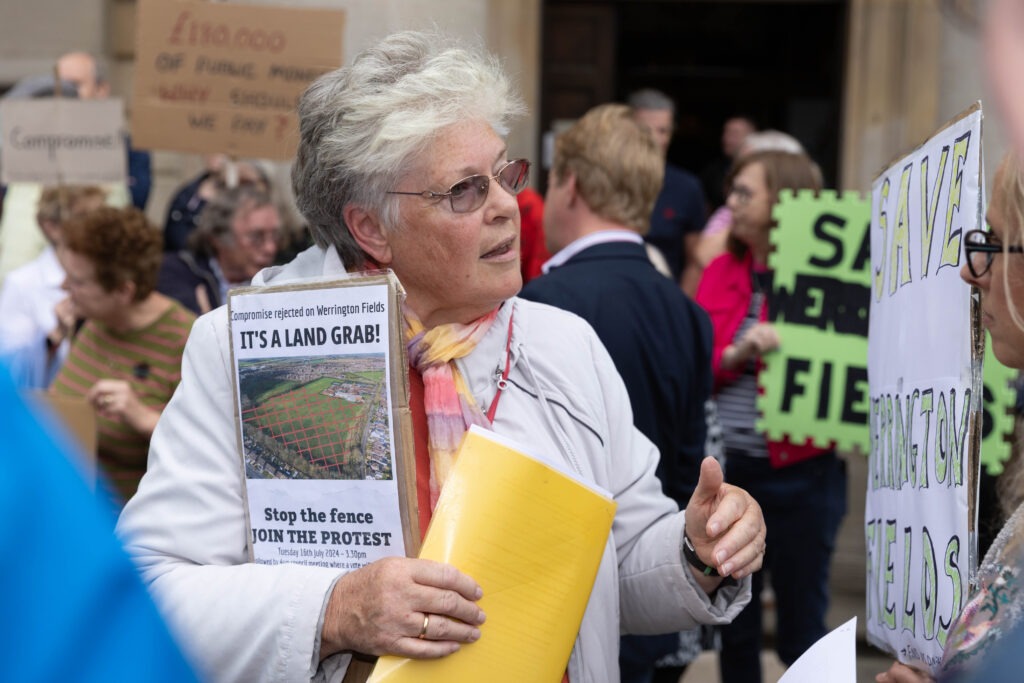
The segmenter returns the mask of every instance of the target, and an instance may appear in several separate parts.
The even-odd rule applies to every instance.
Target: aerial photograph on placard
[[[244,460],[247,478],[387,480],[393,479],[388,401],[386,385],[385,355],[373,354],[252,359],[239,361],[238,365]]]

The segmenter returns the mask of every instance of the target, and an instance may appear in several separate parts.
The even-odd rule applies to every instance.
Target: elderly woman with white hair
[[[254,282],[270,283],[384,267],[392,269],[406,290],[405,314],[409,330],[426,329],[426,335],[408,335],[414,362],[438,334],[465,334],[470,349],[459,358],[443,358],[458,379],[439,390],[500,434],[558,458],[581,477],[610,491],[619,506],[565,675],[574,683],[617,681],[618,632],[663,632],[731,619],[749,599],[749,575],[760,567],[765,531],[759,507],[746,492],[724,483],[714,460],[705,461],[700,484],[685,514],[662,493],[655,473],[658,451],[633,426],[625,387],[592,329],[573,315],[515,298],[521,284],[518,253],[519,215],[515,196],[526,184],[529,162],[507,157],[507,122],[524,109],[494,58],[432,34],[405,32],[388,37],[346,67],[320,77],[299,104],[301,140],[292,176],[297,199],[318,244],[282,268],[265,271]],[[478,582],[451,566],[412,558],[384,558],[352,572],[289,564],[270,566],[247,564],[244,490],[237,456],[227,315],[221,308],[198,320],[186,351],[182,383],[154,435],[148,474],[118,527],[185,645],[211,679],[224,681],[341,680],[353,653],[438,659],[488,635]],[[422,390],[422,366],[408,368],[419,463],[441,455],[429,424],[439,408]],[[422,519],[430,514],[433,495],[444,484],[431,478],[417,483]],[[493,419],[480,414],[499,390],[493,368],[508,366],[508,379]],[[683,553],[684,532],[696,554]]]

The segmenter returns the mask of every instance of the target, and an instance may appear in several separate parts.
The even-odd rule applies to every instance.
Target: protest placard
[[[406,374],[397,280],[391,275],[373,275],[332,282],[235,290],[229,297],[229,316],[236,384],[240,453],[245,476],[251,559],[258,563],[273,564],[288,562],[352,570],[384,557],[418,552],[419,542]]]
[[[866,456],[870,447],[867,382],[868,330],[871,279],[870,260],[870,202],[858,193],[812,192],[781,192],[772,214],[777,226],[770,232],[773,248],[768,260],[772,271],[768,314],[782,341],[779,350],[765,356],[759,383],[763,391],[758,397],[759,428],[776,442],[786,437],[793,443],[810,442],[823,448],[833,444],[842,451],[857,450]],[[983,418],[981,463],[991,475],[998,475],[1011,452],[1006,438],[1013,430],[1013,420],[1008,413],[1016,399],[1009,385],[1015,373],[998,362],[988,348],[984,360]],[[941,299],[929,304],[943,306]]]
[[[867,446],[867,338],[870,283],[868,236],[870,205],[857,193],[782,191],[772,213],[777,226],[770,233],[774,248],[768,259],[772,272],[768,314],[782,341],[779,350],[764,357],[764,368],[758,380],[763,391],[758,397],[759,428],[776,442],[787,436],[794,444],[809,441],[823,448],[834,445],[844,450]]]
[[[316,77],[341,65],[344,12],[339,10],[291,8],[175,0],[139,0],[132,129],[136,147],[281,159],[291,159],[298,141],[296,105],[299,96]]]
[[[980,443],[983,346],[977,311],[972,311],[971,290],[960,279],[964,234],[982,226],[981,109],[976,104],[921,146],[886,169],[873,183],[871,217],[871,298],[868,357],[870,454],[865,520],[867,557],[866,626],[868,640],[908,663],[936,672],[950,625],[964,605],[976,563],[976,478]]]
[[[88,184],[125,182],[127,161],[122,101],[116,98],[87,100],[55,97],[36,99],[14,99],[0,102],[0,133],[2,140],[0,147],[0,183],[28,182],[54,185],[75,183]]]
[[[1017,391],[1014,383],[1019,374],[1017,370],[1005,366],[995,357],[989,336],[985,334],[985,353],[983,363],[983,387],[981,465],[990,476],[998,476],[1003,472],[1004,466],[1012,454],[1012,439],[1014,431],[1014,414],[1017,401]]]

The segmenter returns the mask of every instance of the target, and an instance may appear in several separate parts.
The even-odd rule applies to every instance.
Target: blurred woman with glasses
[[[85,397],[97,411],[98,461],[122,503],[133,495],[146,468],[150,438],[161,413],[180,381],[182,353],[195,317],[176,302],[154,290],[162,253],[160,232],[136,209],[101,208],[64,222],[56,253],[65,273],[64,285],[73,312],[71,318],[86,321],[78,331],[67,330],[73,336],[70,350],[50,389],[55,393]]]
[[[557,459],[584,479],[610,491],[619,506],[565,674],[573,683],[617,681],[619,632],[669,632],[699,623],[722,623],[737,613],[746,600],[749,574],[759,567],[764,533],[760,510],[745,492],[721,482],[721,471],[711,458],[685,516],[663,493],[655,472],[658,450],[633,427],[626,388],[592,329],[580,319],[553,308],[520,300],[519,211],[515,195],[527,185],[529,163],[510,153],[505,140],[510,120],[525,110],[495,58],[434,34],[407,32],[388,37],[343,68],[315,80],[299,102],[300,142],[292,175],[297,202],[318,244],[283,267],[260,272],[254,285],[389,267],[403,285],[420,528],[425,530],[458,444],[469,424],[479,424]],[[222,308],[199,319],[186,352],[182,384],[154,436],[150,470],[119,525],[158,597],[206,672],[218,681],[341,680],[354,654],[439,658],[490,635],[478,602],[485,588],[455,567],[406,557],[380,560],[350,572],[314,566],[248,564],[244,492],[237,452],[227,315]],[[705,575],[683,557],[684,528],[700,561],[715,567]]]
[[[771,276],[767,261],[771,249],[772,209],[782,189],[821,189],[821,176],[816,164],[805,154],[765,150],[745,155],[736,162],[727,204],[733,215],[726,252],[710,263],[704,273],[695,298],[709,313],[714,328],[713,363],[716,399],[726,453],[726,476],[729,482],[748,490],[762,507],[769,532],[764,565],[770,572],[777,613],[776,649],[783,663],[790,665],[826,631],[825,616],[828,604],[828,572],[838,526],[845,512],[846,468],[834,451],[770,440],[756,427],[758,382],[762,356],[780,347],[780,338],[768,318]],[[762,619],[760,594],[765,576],[760,572],[753,575],[753,599],[733,623],[722,628],[722,648],[719,659],[723,683],[761,681]]]
[[[178,301],[197,314],[202,314],[225,303],[228,290],[233,287],[247,286],[259,270],[274,264],[282,238],[282,221],[280,213],[270,194],[261,187],[245,184],[220,191],[209,199],[198,216],[196,229],[189,237],[190,250],[166,254],[161,268],[158,289]]]

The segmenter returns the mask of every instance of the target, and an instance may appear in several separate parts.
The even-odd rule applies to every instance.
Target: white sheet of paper
[[[804,653],[785,673],[779,680],[779,683],[856,683],[856,666],[855,643],[857,618],[854,617],[821,638]]]

